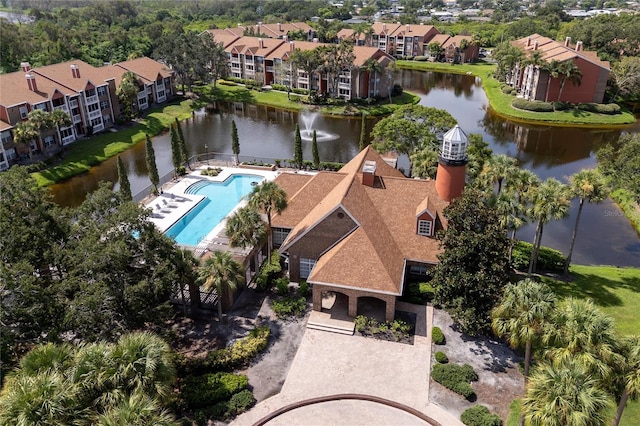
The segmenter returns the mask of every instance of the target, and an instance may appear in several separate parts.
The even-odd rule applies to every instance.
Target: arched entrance
[[[370,318],[374,318],[380,322],[384,322],[386,319],[386,311],[387,305],[386,301],[380,299],[375,297],[366,296],[358,297],[357,308],[357,315],[363,315]]]
[[[349,297],[345,294],[335,291],[322,291],[322,311],[330,313],[332,317],[345,317],[348,315]]]

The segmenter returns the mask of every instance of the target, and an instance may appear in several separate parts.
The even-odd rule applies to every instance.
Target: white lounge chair
[[[177,205],[170,203],[169,203],[164,199],[162,199],[162,201],[165,207],[172,208],[177,208]]]

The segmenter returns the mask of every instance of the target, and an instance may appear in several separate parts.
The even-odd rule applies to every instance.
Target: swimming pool
[[[197,246],[220,222],[240,201],[242,197],[250,193],[254,185],[265,179],[261,176],[246,174],[233,174],[223,182],[202,181],[190,186],[186,192],[190,194],[202,195],[207,196],[203,200],[175,223],[166,231],[167,235],[172,238],[180,245]]]

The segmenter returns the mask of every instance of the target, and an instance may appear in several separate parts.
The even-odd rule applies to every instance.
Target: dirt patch
[[[447,355],[450,363],[471,364],[478,375],[479,380],[471,384],[477,395],[476,402],[471,402],[430,379],[430,401],[439,405],[458,416],[465,410],[475,404],[481,404],[486,406],[493,412],[497,413],[505,422],[508,416],[510,403],[524,394],[524,376],[519,372],[518,363],[523,359],[503,343],[484,337],[470,337],[457,331],[450,316],[444,310],[434,309],[433,325],[441,327],[446,339],[446,345],[434,346],[432,352],[441,351]],[[437,361],[432,359],[432,365]]]

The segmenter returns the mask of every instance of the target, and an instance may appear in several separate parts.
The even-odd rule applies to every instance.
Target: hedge
[[[553,104],[549,102],[535,101],[525,100],[527,99],[516,98],[511,103],[512,107],[519,109],[536,112],[554,112]]]
[[[440,328],[436,326],[435,325],[432,329],[432,340],[434,344],[439,345],[443,345],[446,343],[444,334]]]
[[[462,423],[468,426],[502,426],[502,419],[496,414],[492,414],[487,407],[480,405],[475,405],[465,410],[461,415],[461,419]]]
[[[196,409],[211,406],[217,403],[227,401],[232,395],[248,388],[248,376],[229,373],[219,372],[213,374],[209,374],[202,376],[187,376],[184,380],[181,397],[185,405],[190,409]]]
[[[619,114],[621,111],[620,106],[614,103],[609,104],[587,103],[580,103],[576,106],[579,110],[597,113],[610,115]]]
[[[468,400],[472,400],[476,395],[469,382],[478,380],[478,376],[470,365],[466,364],[462,365],[452,364],[435,364],[432,369],[431,376],[434,380],[451,390],[463,396]]]
[[[553,272],[560,272],[564,270],[566,259],[560,251],[546,247],[541,246],[537,262],[537,269]],[[527,242],[519,241],[514,245],[511,262],[514,269],[522,271],[527,270],[529,266],[532,248],[532,244]]]
[[[435,358],[438,363],[442,364],[446,364],[450,361],[449,360],[447,356],[444,352],[440,351],[437,351],[435,354]]]

